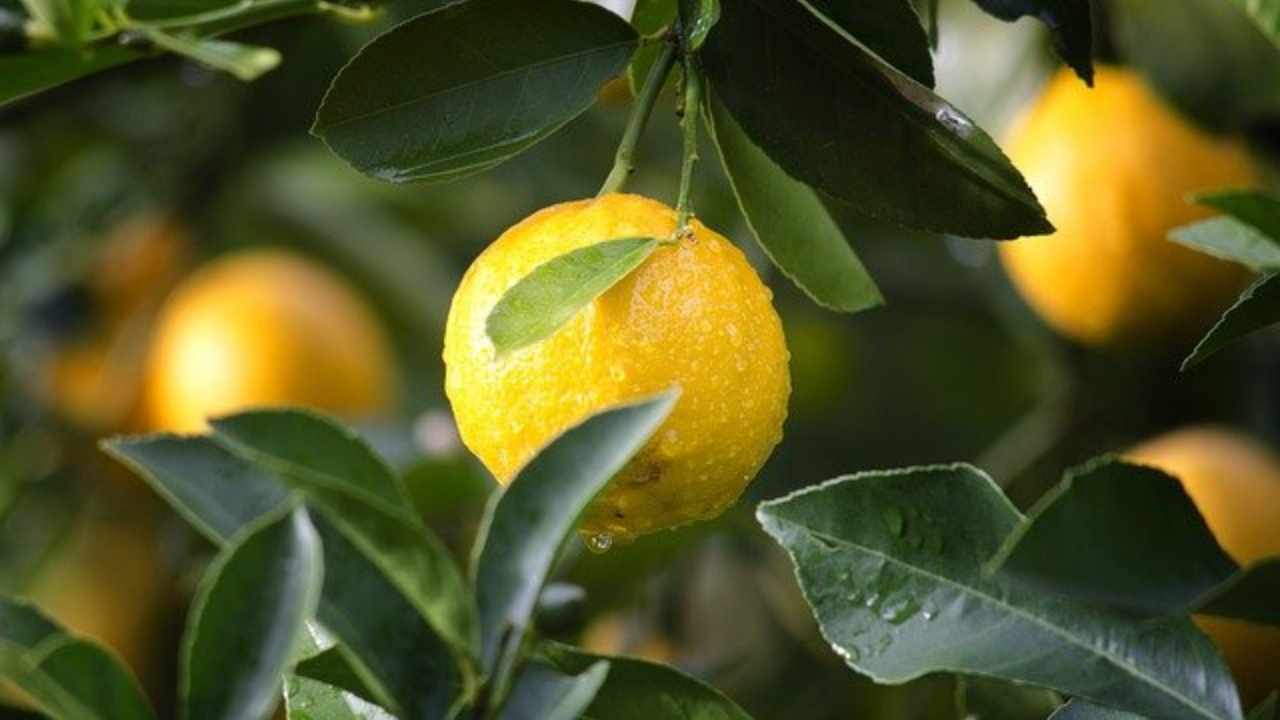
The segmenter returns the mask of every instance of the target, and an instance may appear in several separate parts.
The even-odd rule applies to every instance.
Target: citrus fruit
[[[1214,427],[1190,427],[1159,436],[1132,449],[1127,455],[1130,460],[1155,467],[1179,479],[1221,545],[1242,566],[1280,553],[1280,460],[1257,442],[1226,429]],[[1232,670],[1247,705],[1258,701],[1280,683],[1280,629],[1211,617],[1196,617],[1198,624],[1216,640]]]
[[[1248,280],[1243,268],[1171,242],[1166,236],[1171,229],[1209,216],[1210,211],[1187,200],[1190,192],[1255,185],[1260,179],[1241,143],[1214,137],[1191,126],[1163,103],[1137,74],[1122,69],[1100,66],[1092,91],[1065,69],[1056,77],[1011,132],[1007,147],[1012,160],[1025,175],[1058,230],[1051,235],[1000,243],[1000,257],[1017,290],[1047,323],[1062,334],[1091,345],[1137,344],[1203,328]]]
[[[340,277],[315,263],[282,250],[264,249],[238,252],[209,263],[178,286],[162,308],[149,353],[145,377],[144,424],[151,429],[185,432],[204,430],[208,417],[266,405],[302,405],[358,420],[387,411],[396,395],[396,374],[392,350],[375,314]]]
[[[733,503],[779,442],[790,389],[787,348],[771,296],[741,252],[722,236],[694,221],[691,234],[675,243],[659,246],[638,268],[592,302],[547,339],[498,357],[486,331],[486,317],[507,290],[541,263],[584,246],[624,237],[670,238],[676,228],[676,212],[661,203],[635,195],[613,194],[543,209],[508,230],[478,257],[461,281],[449,313],[445,338],[446,388],[463,441],[503,484],[558,434],[604,408],[678,386],[683,391],[670,417],[587,511],[581,530],[588,537],[623,539],[717,515]]]

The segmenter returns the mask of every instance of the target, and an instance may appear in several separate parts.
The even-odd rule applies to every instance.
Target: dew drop
[[[614,539],[612,535],[608,533],[600,533],[583,539],[588,550],[596,554],[602,554],[608,551],[612,547]]]
[[[937,111],[935,116],[938,121],[949,129],[955,132],[966,132],[972,129],[972,124],[955,110],[948,106],[944,106]]]

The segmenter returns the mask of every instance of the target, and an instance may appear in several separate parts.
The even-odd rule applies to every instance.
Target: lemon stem
[[[621,190],[630,175],[634,172],[635,166],[634,161],[637,143],[646,126],[657,99],[675,62],[677,54],[676,43],[672,37],[663,38],[663,49],[652,66],[633,108],[615,157],[615,162],[597,196],[601,196]]]
[[[684,237],[689,231],[689,225],[693,215],[690,204],[693,169],[698,158],[697,139],[697,124],[702,98],[702,77],[696,66],[696,56],[688,52],[684,58],[684,94],[682,108],[681,126],[683,133],[683,158],[679,191],[676,208],[677,214],[676,238]]]

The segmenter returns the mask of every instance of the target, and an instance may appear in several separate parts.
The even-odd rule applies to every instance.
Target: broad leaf
[[[295,675],[286,677],[285,694],[285,704],[288,720],[397,720],[379,706],[354,697],[336,688],[317,681]]]
[[[751,720],[745,712],[717,690],[669,666],[632,658],[598,656],[561,644],[545,643],[540,648],[543,655],[564,672],[579,674],[603,660],[609,663],[608,675],[588,709],[582,716],[583,720]]]
[[[578,674],[565,674],[544,661],[533,660],[524,664],[505,703],[499,716],[499,720],[578,720],[590,704],[608,675],[609,661],[599,660]]]
[[[840,0],[802,0],[805,4],[821,18],[901,71],[923,85],[933,88],[934,82],[933,64],[928,37],[918,15],[908,0],[878,0],[874,2],[847,2]]]
[[[475,565],[475,584],[481,631],[483,665],[499,678],[509,671],[524,641],[539,596],[550,575],[554,561],[589,503],[641,448],[674,407],[678,393],[673,391],[642,402],[607,410],[566,431],[523,468],[492,507],[483,528]]]
[[[298,676],[320,682],[332,687],[340,689],[365,701],[372,703],[376,703],[378,693],[366,685],[352,661],[348,652],[340,646],[334,646],[304,659],[296,665],[295,672]]]
[[[1024,16],[1040,19],[1053,33],[1055,46],[1063,58],[1086,83],[1092,84],[1093,76],[1092,49],[1093,36],[1090,0],[973,0],[986,12],[1005,21],[1015,21]]]
[[[561,255],[539,265],[505,292],[490,312],[486,320],[486,331],[500,356],[548,337],[597,297],[602,294],[640,265],[657,247],[657,240],[650,238],[621,238],[583,247]]]
[[[1053,713],[1063,702],[1058,694],[1044,689],[1001,682],[979,677],[960,677],[957,682],[956,697],[958,718],[965,720],[1043,720]]]
[[[1239,570],[1224,582],[1193,602],[1190,608],[1197,612],[1276,626],[1280,626],[1280,609],[1274,599],[1280,596],[1280,557],[1272,557]]]
[[[1182,364],[1183,371],[1193,367],[1229,343],[1280,321],[1280,278],[1276,272],[1264,276],[1248,287],[1201,340]]]
[[[1169,235],[1170,240],[1223,260],[1240,263],[1256,271],[1267,269],[1280,269],[1280,241],[1274,240],[1253,226],[1234,218],[1226,217],[1215,217],[1173,229]]]
[[[1215,648],[1185,617],[1162,618],[1136,624],[1130,615],[1095,607],[1038,590],[1003,575],[987,576],[982,567],[1023,518],[987,475],[965,464],[862,474],[838,479],[761,505],[757,514],[766,531],[785,547],[795,563],[800,584],[825,637],[852,668],[882,683],[901,683],[932,672],[967,673],[1040,686],[1099,703],[1157,717],[1240,719],[1241,713],[1234,683]]]
[[[282,60],[280,53],[274,49],[185,34],[173,34],[149,28],[142,31],[145,36],[158,47],[186,57],[212,69],[227,72],[242,81],[251,81],[276,68]]]
[[[420,15],[375,38],[336,76],[320,107],[313,130],[339,155],[361,172],[392,182],[453,179],[488,169],[533,145],[588,108],[604,82],[622,72],[639,42],[634,29],[611,12],[590,3],[560,0],[531,3],[526,0],[468,0]]]
[[[1216,209],[1260,230],[1275,242],[1280,244],[1280,198],[1268,192],[1249,190],[1230,190],[1205,193],[1195,196],[1196,202]]]
[[[706,38],[720,18],[721,12],[721,0],[679,0],[678,6],[685,46],[689,51],[695,51],[701,48]]]
[[[746,136],[722,104],[710,93],[706,111],[708,126],[740,208],[754,237],[774,264],[815,302],[834,311],[854,312],[883,304],[883,296],[816,194],[810,187],[790,177]]]
[[[637,0],[632,16],[631,23],[638,33],[645,36],[656,36],[665,28],[673,24],[677,16],[677,0]],[[655,39],[641,45],[634,55],[627,69],[627,78],[632,94],[638,96],[662,48],[663,41]]]
[[[1073,700],[1049,716],[1051,720],[1145,720],[1142,716],[1119,710],[1103,707],[1082,700]]]
[[[150,56],[149,52],[113,43],[77,49],[62,47],[27,51],[10,54],[0,54],[0,106],[88,75]]]
[[[304,509],[297,508],[249,528],[225,548],[206,573],[189,615],[182,655],[181,694],[187,720],[267,717],[279,700],[281,678],[305,629],[306,620],[314,614],[321,588],[323,567],[319,539]]]
[[[788,174],[869,215],[912,226],[970,236],[1004,238],[1048,232],[1052,228],[1026,182],[990,138],[959,111],[921,85],[848,39],[796,0],[741,0],[728,7],[702,50],[706,71],[718,96],[750,139]]]
[[[1280,690],[1272,693],[1261,703],[1250,712],[1248,716],[1248,720],[1280,720]]]
[[[98,645],[69,635],[53,621],[28,604],[0,597],[0,680],[10,680],[34,700],[40,709],[61,720],[154,720],[154,715],[136,681],[121,661]]]
[[[1235,4],[1243,8],[1268,38],[1269,38],[1280,47],[1280,0],[1234,0]]]

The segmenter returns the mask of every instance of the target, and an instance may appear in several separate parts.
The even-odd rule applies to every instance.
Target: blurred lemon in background
[[[1171,432],[1138,445],[1126,454],[1130,460],[1157,468],[1179,479],[1221,545],[1242,566],[1280,553],[1280,460],[1266,448],[1246,437],[1218,427],[1191,427]],[[1196,617],[1198,624],[1216,640],[1234,674],[1246,705],[1251,705],[1280,684],[1280,629],[1218,618]]]
[[[579,644],[584,650],[601,655],[634,657],[660,663],[674,663],[678,655],[677,648],[668,638],[623,612],[615,611],[600,616],[590,623],[583,632]]]
[[[1064,68],[1015,126],[1007,144],[1009,154],[1037,194],[1057,232],[1000,244],[1000,257],[1016,288],[1037,313],[1060,333],[1087,344],[1104,345],[1144,340],[1198,329],[1224,307],[1248,279],[1242,268],[1167,241],[1166,234],[1173,228],[1208,216],[1209,210],[1188,202],[1187,195],[1196,191],[1257,185],[1260,177],[1241,143],[1215,138],[1191,126],[1167,107],[1135,72],[1099,66],[1092,91]]]
[[[669,238],[676,228],[676,212],[661,203],[640,196],[616,194],[548,207],[509,229],[475,260],[460,284],[449,313],[445,339],[446,387],[463,441],[504,485],[552,438],[600,409],[679,386],[683,392],[671,416],[588,511],[581,529],[584,535],[622,539],[718,515],[734,502],[780,440],[790,389],[787,348],[771,296],[741,252],[723,237],[695,221],[692,236],[659,248],[636,270],[599,297],[548,338],[499,358],[486,332],[486,317],[505,292],[538,265],[583,246],[623,237]]]
[[[234,253],[211,262],[180,284],[163,306],[155,331],[145,373],[144,424],[150,429],[186,432],[205,430],[207,417],[265,405],[302,405],[330,412],[349,420],[359,420],[387,412],[396,400],[397,377],[392,348],[375,314],[352,287],[334,273],[309,260],[283,250],[263,249]]]

